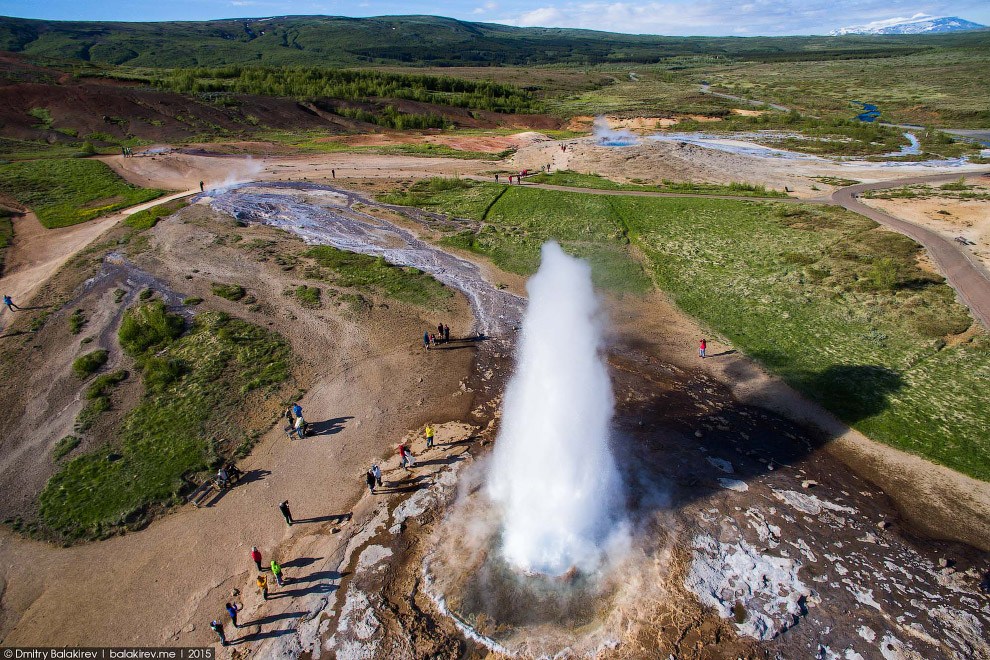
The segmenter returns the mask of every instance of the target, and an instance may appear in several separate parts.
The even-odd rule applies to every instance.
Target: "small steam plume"
[[[615,130],[610,128],[604,115],[596,117],[593,124],[593,133],[597,143],[606,146],[631,146],[639,143],[638,137],[626,130]]]
[[[501,552],[508,563],[523,572],[560,575],[574,568],[584,572],[594,570],[621,527],[621,482],[609,445],[609,432],[613,409],[613,395],[606,367],[600,354],[601,318],[588,264],[567,254],[553,242],[543,245],[540,270],[528,281],[529,304],[524,318],[515,374],[506,388],[503,416],[487,484],[489,496],[500,507],[502,516]]]

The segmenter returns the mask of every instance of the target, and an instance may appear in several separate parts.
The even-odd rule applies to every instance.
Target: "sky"
[[[0,0],[0,15],[56,20],[145,21],[188,20],[318,14],[356,17],[403,14],[422,14],[446,16],[464,20],[526,26],[583,28],[637,34],[735,36],[825,34],[834,29],[924,14],[932,16],[955,16],[990,26],[990,0],[700,0],[410,0],[165,0]]]

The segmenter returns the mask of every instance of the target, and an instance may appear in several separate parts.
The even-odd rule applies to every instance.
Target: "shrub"
[[[127,371],[123,370],[118,370],[107,374],[103,374],[95,378],[88,387],[85,394],[86,399],[92,400],[101,397],[107,396],[113,388],[128,377]]]
[[[303,307],[312,308],[319,308],[321,300],[321,291],[319,287],[310,287],[302,284],[295,289],[295,295]]]
[[[72,435],[67,435],[58,441],[53,449],[53,459],[57,461],[65,456],[78,446],[81,442],[79,437]]]
[[[68,319],[69,329],[71,333],[75,335],[80,333],[86,323],[86,319],[81,309],[76,309]]]
[[[198,305],[203,302],[203,299],[199,297],[188,297],[182,300],[182,304],[188,306],[193,306]]]
[[[182,334],[184,323],[182,317],[167,312],[164,304],[160,301],[153,302],[129,309],[125,314],[118,335],[122,349],[133,357],[139,357],[151,349],[156,349],[171,342]]]
[[[170,385],[180,379],[186,371],[186,367],[181,360],[152,357],[145,362],[143,371],[144,383],[149,393],[161,393]]]
[[[108,353],[105,349],[100,349],[86,354],[76,359],[72,365],[72,371],[78,377],[83,379],[89,376],[105,365],[108,359]]]
[[[238,301],[246,295],[246,290],[241,285],[217,283],[216,282],[212,284],[212,290],[213,294],[231,301]]]

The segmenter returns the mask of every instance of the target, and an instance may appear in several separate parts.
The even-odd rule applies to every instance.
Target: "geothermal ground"
[[[522,279],[434,245],[435,229],[457,220],[378,204],[365,193],[386,181],[435,174],[484,175],[497,164],[381,156],[226,158],[173,153],[110,162],[132,181],[174,188],[253,182],[209,192],[150,232],[151,251],[103,262],[102,277],[83,285],[82,265],[72,261],[61,274],[61,291],[24,281],[21,295],[71,301],[55,314],[110,298],[115,289],[156,289],[163,297],[208,296],[208,278],[241,282],[264,304],[255,309],[224,300],[210,303],[284,334],[304,359],[305,407],[331,430],[310,440],[289,443],[279,426],[266,433],[240,468],[260,475],[201,510],[186,506],[124,536],[62,549],[2,531],[2,643],[212,645],[216,638],[207,626],[236,588],[248,624],[221,657],[448,658],[518,656],[642,658],[803,657],[832,658],[990,658],[990,603],[984,586],[988,567],[986,486],[869,442],[836,423],[728,347],[711,342],[704,363],[693,352],[700,330],[658,294],[605,298],[604,350],[616,401],[610,443],[622,481],[630,534],[627,550],[597,578],[574,573],[555,582],[511,572],[467,573],[491,560],[472,534],[487,523],[481,499],[525,302]],[[270,256],[303,249],[302,242],[323,243],[413,264],[460,291],[439,318],[411,306],[377,301],[369,315],[356,316],[344,308],[302,309],[283,296],[299,279]],[[612,148],[576,141],[567,150],[531,135],[514,162],[522,168],[546,163],[616,177],[722,179],[791,187],[812,198],[813,176],[840,176],[840,165],[797,165],[676,143]],[[4,482],[5,517],[25,511],[52,469],[47,447],[65,432],[82,403],[65,381],[49,378],[72,358],[58,336],[39,333],[10,386],[12,411],[43,395],[47,408],[35,414],[59,429],[31,425],[24,439],[5,438],[4,451],[22,445],[19,478]],[[268,602],[255,593],[247,550],[254,544],[281,561],[291,581]],[[421,333],[441,319],[452,326],[452,350],[423,351]],[[361,475],[373,460],[384,467],[384,488],[368,494]],[[304,523],[287,529],[273,507],[287,497]],[[409,471],[399,468],[394,446],[409,439],[418,463]],[[91,319],[89,333],[112,335],[120,319],[110,314]],[[420,430],[429,421],[437,427],[437,447],[427,450]],[[275,403],[263,401],[251,415],[270,425]],[[884,179],[890,172],[863,166],[856,179]],[[236,247],[252,240],[271,245],[256,255]]]

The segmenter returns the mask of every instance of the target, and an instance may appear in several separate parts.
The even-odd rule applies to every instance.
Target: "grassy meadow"
[[[0,189],[35,212],[41,224],[47,228],[66,227],[90,220],[162,196],[166,191],[133,186],[122,179],[107,165],[97,160],[83,159],[46,159],[0,164]]]
[[[538,249],[545,239],[556,238],[570,252],[590,259],[597,285],[620,291],[643,291],[655,282],[687,313],[870,437],[984,480],[990,480],[990,401],[977,394],[990,376],[990,338],[980,331],[963,334],[973,322],[942,278],[918,267],[919,246],[901,235],[881,229],[871,221],[838,208],[713,199],[621,197],[478,184],[466,189],[423,194],[422,205],[474,220],[474,226],[441,239],[447,244],[483,255],[505,270],[529,275],[538,265]],[[632,245],[645,256],[646,274],[628,247]]]
[[[240,421],[246,400],[256,392],[274,393],[290,376],[291,350],[281,336],[218,312],[200,313],[188,330],[180,317],[167,313],[160,301],[153,300],[127,310],[119,332],[121,347],[133,358],[146,390],[139,404],[126,413],[118,433],[103,446],[64,462],[39,496],[40,525],[44,534],[64,542],[104,537],[123,529],[142,525],[157,508],[177,503],[188,481],[234,453],[245,453],[251,444]],[[95,405],[96,414],[110,407],[110,391],[123,377],[117,372],[96,377],[87,389],[86,398]]]

